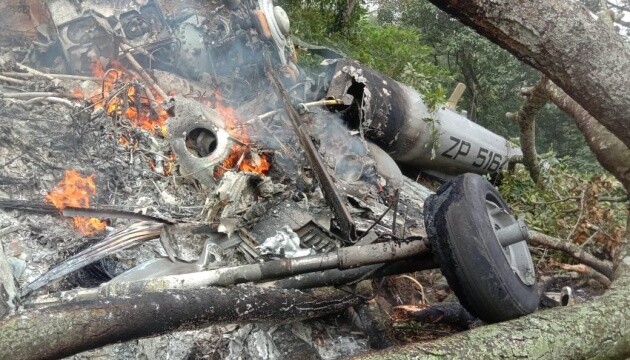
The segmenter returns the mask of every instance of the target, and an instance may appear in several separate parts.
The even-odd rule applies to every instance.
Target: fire
[[[92,63],[91,70],[95,76],[103,79],[102,93],[92,97],[91,100],[96,109],[103,108],[107,114],[113,117],[119,117],[123,116],[131,121],[133,125],[138,127],[164,136],[166,132],[166,121],[170,116],[166,110],[159,105],[164,102],[164,99],[151,93],[155,98],[155,101],[150,100],[147,94],[151,89],[141,85],[139,81],[118,62],[111,61],[111,69],[106,72],[100,60]]]
[[[214,176],[217,178],[221,177],[226,170],[236,168],[241,171],[251,172],[263,175],[267,173],[270,168],[271,163],[268,154],[259,154],[251,149],[247,146],[239,144],[234,144],[229,155],[219,167],[215,168]],[[215,95],[216,100],[215,109],[225,120],[226,129],[228,133],[244,144],[248,144],[250,139],[244,126],[238,126],[241,124],[240,117],[234,109],[226,105],[223,101],[220,92],[216,92]]]
[[[96,193],[96,187],[94,181],[94,174],[84,178],[76,170],[70,170],[65,173],[64,178],[53,191],[49,192],[45,197],[46,201],[52,204],[61,211],[67,207],[89,208],[90,204],[89,197]],[[74,217],[73,220],[75,226],[81,234],[88,236],[96,233],[104,229],[106,225],[105,222],[95,218]]]
[[[112,61],[110,65],[110,70],[106,71],[101,62],[96,61],[92,63],[92,71],[95,76],[103,79],[102,93],[90,98],[96,108],[103,108],[108,115],[115,117],[124,117],[132,121],[134,125],[151,132],[166,135],[166,121],[170,116],[166,110],[156,105],[166,100],[156,95],[153,103],[145,93],[152,90],[141,85],[130,71],[126,71],[120,63]],[[228,157],[215,173],[215,177],[221,177],[226,169],[236,169],[261,174],[265,174],[270,168],[270,160],[268,154],[259,154],[252,151],[250,147],[242,144],[248,144],[250,139],[244,127],[238,125],[242,123],[236,111],[224,103],[221,95],[218,90],[215,94],[216,101],[214,105],[215,110],[225,119],[225,126],[230,135],[239,140],[240,144],[234,144]],[[127,139],[120,139],[121,144],[128,145]],[[166,172],[173,171],[169,164]],[[211,106],[206,101],[206,105]]]

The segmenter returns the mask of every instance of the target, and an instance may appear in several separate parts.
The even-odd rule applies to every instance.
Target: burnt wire
[[[377,224],[381,222],[381,221],[385,216],[392,208],[396,202],[392,202],[389,206],[377,220],[354,242],[358,242],[368,234]]]

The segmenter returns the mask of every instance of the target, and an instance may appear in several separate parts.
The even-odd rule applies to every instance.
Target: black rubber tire
[[[426,228],[434,252],[438,258],[444,276],[464,307],[472,314],[487,323],[499,322],[519,317],[533,312],[538,308],[539,296],[536,285],[527,285],[514,273],[497,239],[487,211],[486,199],[493,202],[503,208],[509,209],[494,187],[481,176],[474,174],[463,174],[444,184],[425,202],[424,217]]]

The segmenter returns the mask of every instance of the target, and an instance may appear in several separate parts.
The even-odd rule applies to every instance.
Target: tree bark
[[[552,237],[539,232],[530,230],[529,233],[530,238],[529,243],[534,245],[538,245],[564,252],[586,265],[590,267],[612,280],[614,276],[613,264],[607,261],[601,260],[587,252],[581,247],[575,244]]]
[[[355,357],[362,360],[403,359],[467,359],[472,358],[505,359],[525,358],[540,359],[584,359],[588,358],[609,359],[625,359],[630,353],[630,299],[627,295],[630,291],[630,272],[627,266],[621,266],[621,274],[609,291],[599,299],[575,306],[561,307],[538,312],[528,316],[507,322],[485,326],[430,342],[418,343],[397,348]]]
[[[548,80],[543,76],[536,85],[525,94],[526,99],[519,111],[512,116],[518,121],[520,133],[520,144],[523,154],[523,163],[528,170],[533,181],[538,184],[540,181],[540,168],[535,143],[535,120],[537,115],[547,102],[548,100],[543,91],[543,89]]]
[[[459,19],[464,23],[542,72],[561,88],[626,145],[630,146],[630,107],[630,94],[627,87],[630,82],[630,43],[626,42],[605,23],[595,19],[590,12],[576,2],[539,0],[524,1],[520,0],[429,0],[436,6]]]
[[[78,301],[16,315],[0,321],[0,359],[51,359],[64,357],[108,344],[175,331],[198,329],[214,324],[245,322],[272,322],[279,323],[317,317],[336,312],[360,303],[370,293],[359,288],[359,295],[328,288],[320,289],[307,293],[296,290],[265,289],[254,286],[238,286],[229,288],[212,287],[193,290],[176,290],[143,293],[127,296],[101,298],[93,301]]]

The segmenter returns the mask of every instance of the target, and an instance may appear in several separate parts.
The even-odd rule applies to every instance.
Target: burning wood
[[[160,135],[164,136],[166,132],[165,122],[170,116],[167,110],[158,106],[158,104],[163,104],[167,99],[160,96],[156,97],[151,93],[151,89],[143,85],[138,78],[125,69],[121,63],[112,61],[112,67],[106,71],[100,61],[94,61],[92,65],[92,72],[98,78],[102,79],[102,88],[100,94],[89,96],[94,105],[94,109],[104,109],[107,115],[117,118],[123,116],[136,126]],[[81,93],[80,89],[73,90]]]

